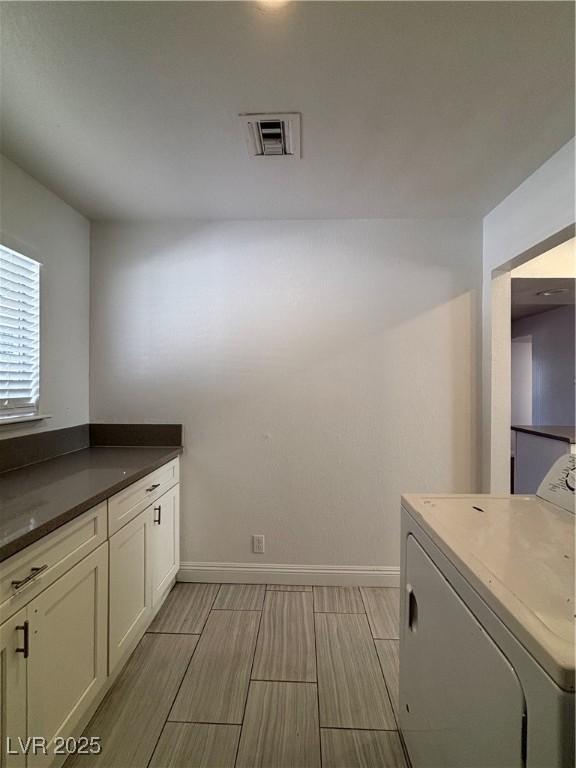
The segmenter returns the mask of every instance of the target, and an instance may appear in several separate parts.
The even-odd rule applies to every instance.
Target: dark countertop
[[[183,449],[179,446],[147,446],[143,447],[91,447],[0,474],[0,562],[4,560],[69,521],[181,454]]]
[[[576,427],[572,426],[524,425],[512,425],[511,429],[515,431],[527,433],[554,439],[572,444],[576,444]]]

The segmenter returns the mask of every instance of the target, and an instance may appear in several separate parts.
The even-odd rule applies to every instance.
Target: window
[[[40,297],[40,264],[0,244],[0,420],[31,416],[37,414],[39,397],[40,329],[39,305]]]

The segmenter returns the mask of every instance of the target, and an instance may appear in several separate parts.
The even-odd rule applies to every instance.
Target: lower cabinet
[[[179,555],[179,485],[176,485],[161,497],[157,501],[153,506],[153,519],[151,549],[152,592],[152,602],[154,609],[164,597],[178,571],[180,562]]]
[[[44,546],[41,560],[52,563],[55,577],[59,567],[61,574],[44,588],[35,576],[29,562],[37,563],[26,549],[5,565],[5,573],[17,577],[32,570],[18,594],[21,607],[14,603],[13,595],[20,586],[14,578],[0,608],[5,619],[0,625],[0,768],[46,768],[64,763],[65,754],[58,755],[58,742],[79,734],[89,710],[110,680],[134,649],[169,590],[179,568],[179,484],[175,484],[99,546],[94,537],[106,538],[106,510],[99,507],[85,519],[71,524],[55,538],[56,551]],[[66,563],[73,562],[86,538],[78,539],[77,532],[90,534],[89,523],[96,533],[90,539],[94,548],[63,572]],[[8,618],[7,605],[17,612]],[[172,463],[176,477],[179,465]]]
[[[153,612],[165,596],[179,568],[179,485],[177,484],[113,535],[109,540],[110,552],[109,581],[110,608],[109,613],[109,668],[110,674],[133,649],[149,624]]]
[[[25,742],[27,731],[26,715],[27,701],[27,648],[29,633],[29,626],[27,616],[27,609],[23,609],[0,626],[0,734],[1,738],[0,765],[4,768],[19,768],[26,765],[24,750],[20,749],[19,738]]]
[[[56,737],[65,738],[73,734],[82,717],[105,683],[107,674],[108,547],[103,544],[51,585],[0,628],[2,661],[1,672],[2,679],[0,707],[6,766],[47,766],[53,761]],[[33,743],[33,736],[40,736],[46,741]]]
[[[151,557],[153,514],[152,507],[148,507],[110,538],[109,591],[110,606],[109,615],[109,672],[113,671],[127,653],[132,650],[148,625],[152,611],[152,580]]]

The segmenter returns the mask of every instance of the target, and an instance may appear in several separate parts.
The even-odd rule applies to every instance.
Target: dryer
[[[576,455],[561,456],[550,471],[535,496],[455,495],[403,495],[402,502],[400,673],[399,726],[414,768],[574,768],[574,484]]]

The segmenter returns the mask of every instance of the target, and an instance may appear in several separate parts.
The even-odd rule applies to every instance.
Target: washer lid
[[[410,495],[402,496],[402,505],[419,523],[524,646],[559,685],[566,690],[574,689],[574,521],[574,515],[557,506],[535,496],[449,495]]]

